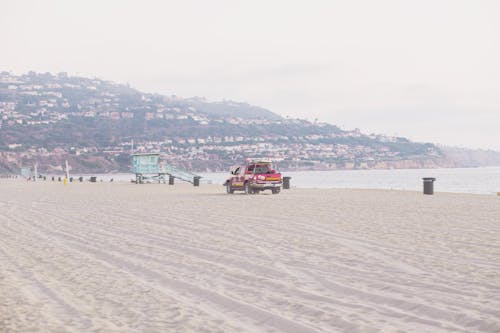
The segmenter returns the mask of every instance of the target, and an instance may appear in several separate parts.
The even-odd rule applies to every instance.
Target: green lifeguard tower
[[[32,177],[32,171],[30,167],[22,167],[20,171],[22,177],[26,178],[27,179]]]
[[[151,182],[166,183],[166,176],[168,175],[170,185],[174,185],[174,179],[176,178],[183,181],[191,183],[195,186],[199,186],[202,177],[196,174],[167,165],[163,169],[160,165],[160,153],[143,153],[139,154],[132,154],[132,171],[136,177],[135,183],[142,184],[145,182]]]
[[[164,174],[160,172],[159,158],[160,154],[156,153],[146,153],[142,154],[132,154],[132,172],[136,175],[136,184],[141,184],[148,180],[156,180],[160,182],[165,179]]]

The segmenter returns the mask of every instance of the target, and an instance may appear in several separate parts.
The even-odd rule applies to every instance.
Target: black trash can
[[[198,187],[200,183],[200,178],[202,177],[198,176],[195,176],[193,180],[193,185],[197,187]]]
[[[77,179],[79,179],[79,182],[83,182],[83,177],[81,176]]]
[[[58,177],[58,181],[60,182],[61,181],[61,177]]]
[[[174,185],[174,183],[175,177],[171,175],[169,175],[169,185]]]
[[[90,178],[90,182],[96,182],[97,181],[97,177],[95,176],[91,176]]]
[[[290,189],[290,181],[291,177],[283,177],[283,186],[282,184],[283,189]]]
[[[73,177],[70,177],[69,180],[71,182],[73,182]]]
[[[437,178],[427,177],[425,178],[423,178],[423,194],[430,195],[434,194],[434,188],[433,184],[436,179]]]

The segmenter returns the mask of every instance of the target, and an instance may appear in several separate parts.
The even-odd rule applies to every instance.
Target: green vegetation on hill
[[[144,93],[125,85],[93,78],[71,77],[63,73],[55,75],[48,73],[39,74],[33,72],[18,76],[3,71],[0,75],[0,166],[4,171],[14,169],[22,163],[41,161],[41,169],[57,168],[62,158],[70,154],[75,168],[100,171],[119,170],[127,171],[129,167],[127,156],[132,150],[140,152],[160,152],[169,163],[199,170],[220,170],[237,161],[249,156],[265,156],[279,159],[285,168],[312,168],[316,169],[389,167],[408,166],[438,166],[446,163],[439,148],[432,144],[411,142],[407,139],[363,134],[357,130],[345,131],[331,124],[315,123],[298,119],[286,119],[263,108],[231,101],[209,102],[202,98],[185,98]]]

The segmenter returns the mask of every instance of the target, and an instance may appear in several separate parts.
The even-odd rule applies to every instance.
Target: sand
[[[203,185],[197,189],[188,184],[170,185],[117,183],[86,183],[30,182],[0,179],[0,332],[500,332],[500,196],[435,193],[434,197],[406,191],[292,189],[277,195],[228,195],[221,185]]]

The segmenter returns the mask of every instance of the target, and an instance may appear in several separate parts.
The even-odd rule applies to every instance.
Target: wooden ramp
[[[162,169],[162,173],[164,173],[170,176],[181,180],[187,182],[194,184],[198,181],[198,185],[199,183],[199,179],[203,178],[202,177],[198,175],[188,171],[177,168],[171,165],[167,165],[163,168]]]

